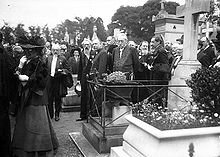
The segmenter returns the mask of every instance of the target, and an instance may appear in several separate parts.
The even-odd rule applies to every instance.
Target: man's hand
[[[153,67],[153,66],[148,64],[147,66],[150,71]]]
[[[21,57],[20,62],[18,67],[21,68],[23,68],[24,64],[27,60],[27,58],[28,57],[25,56]]]
[[[28,81],[29,79],[30,78],[26,75],[19,75],[18,77],[20,81]]]

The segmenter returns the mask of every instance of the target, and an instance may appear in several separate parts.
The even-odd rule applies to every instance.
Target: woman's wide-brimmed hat
[[[31,49],[42,50],[44,48],[45,42],[45,41],[42,37],[38,36],[29,36],[31,37],[27,36],[23,36],[21,39],[23,40],[18,41],[19,45],[24,49]]]

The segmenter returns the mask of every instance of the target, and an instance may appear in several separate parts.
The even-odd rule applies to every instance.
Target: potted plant
[[[210,69],[200,69],[193,74],[192,73],[191,79],[186,82],[192,90],[192,97],[194,102],[191,110],[183,112],[182,111],[165,109],[161,108],[156,104],[145,101],[138,103],[133,106],[133,116],[131,115],[127,116],[126,118],[129,123],[128,127],[123,135],[123,146],[112,148],[110,157],[119,157],[121,152],[128,154],[133,157],[175,157],[190,157],[194,156],[203,157],[220,157],[220,126],[218,103],[214,102],[218,100],[219,93],[215,91],[219,89],[220,77],[218,68],[212,68]],[[212,103],[210,105],[209,99]]]

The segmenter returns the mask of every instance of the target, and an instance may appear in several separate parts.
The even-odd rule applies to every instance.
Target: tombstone
[[[93,35],[91,40],[93,41],[97,39],[99,40],[98,36],[97,35],[97,28],[94,24],[93,31]]]
[[[175,73],[169,84],[172,85],[186,85],[186,84],[185,80],[190,79],[190,75],[196,71],[197,69],[201,67],[200,63],[197,60],[197,56],[198,34],[199,14],[209,12],[210,6],[210,0],[202,0],[204,1],[196,0],[186,0],[186,1],[185,5],[177,7],[177,17],[183,17],[184,15],[184,33],[183,54],[183,58],[180,62],[175,71]],[[168,88],[171,90],[181,96],[184,99],[181,99],[171,92],[169,90],[168,97],[168,108],[171,109],[177,108],[178,109],[186,109],[191,106],[190,105],[191,97],[191,92],[190,88],[186,87],[180,88],[176,87],[178,88]]]
[[[184,19],[182,18],[177,18],[176,15],[168,14],[164,9],[164,1],[161,1],[161,9],[159,13],[155,16],[153,16],[152,21],[154,22],[155,26],[155,35],[163,35],[165,41],[169,41],[173,43],[176,43],[176,39],[180,38],[183,34],[184,30]]]

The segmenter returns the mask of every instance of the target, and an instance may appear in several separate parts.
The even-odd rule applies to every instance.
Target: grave
[[[196,56],[197,54],[198,34],[199,14],[204,13],[209,11],[210,7],[210,0],[203,0],[202,2],[198,0],[186,0],[185,5],[177,8],[177,17],[184,17],[184,37],[183,54],[183,58],[177,67],[174,77],[170,82],[170,85],[181,85],[186,84],[185,81],[189,78],[191,73],[195,72],[200,66]],[[145,140],[142,140],[146,132],[144,131],[146,127],[141,124],[142,120],[133,126],[131,122],[128,127],[123,136],[123,145],[119,147],[111,147],[110,157],[143,157],[152,156],[153,153],[151,151],[145,144],[146,139],[151,141],[156,135],[150,136],[147,135],[147,139],[146,137]],[[178,109],[187,108],[187,103],[190,99],[190,89],[187,87],[182,89],[178,88],[174,88],[170,89],[182,97],[187,101],[185,102],[179,101],[179,98],[171,92],[169,92],[168,99],[168,108],[172,109],[176,108]],[[135,133],[135,130],[129,133],[125,133],[130,131],[128,130],[135,127],[141,125],[139,126],[143,128],[139,130],[141,131]],[[155,148],[161,141],[157,139],[156,143],[152,143]],[[164,150],[164,156],[166,156],[166,150]],[[180,153],[179,156],[185,156]],[[157,147],[158,149],[153,150],[158,151],[159,147]],[[161,153],[158,157],[162,155]],[[176,146],[174,145],[173,149]],[[167,144],[169,145],[169,141]],[[129,118],[128,119],[130,122]]]

